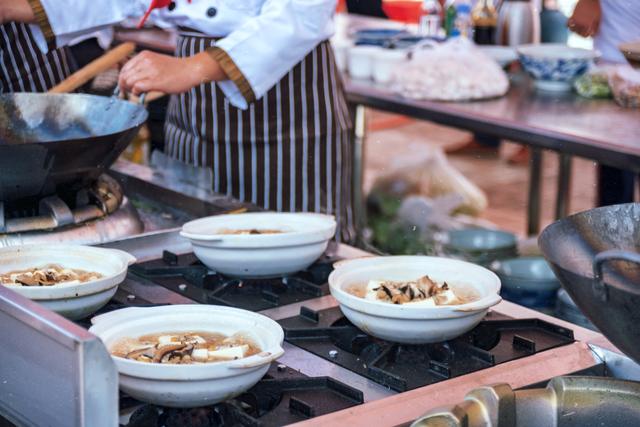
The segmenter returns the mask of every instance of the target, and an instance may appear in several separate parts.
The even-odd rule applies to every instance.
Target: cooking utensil
[[[640,309],[640,255],[638,251],[640,244],[640,203],[611,206],[589,210],[568,217],[552,224],[545,229],[539,239],[539,245],[542,252],[551,265],[561,283],[578,307],[605,336],[624,353],[640,363]]]
[[[105,305],[117,291],[118,286],[125,278],[128,266],[134,263],[136,258],[127,253],[119,250],[77,245],[26,245],[0,248],[0,273],[43,267],[52,263],[66,268],[79,269],[87,271],[100,273],[103,277],[99,279],[77,284],[65,283],[49,286],[36,286],[4,285],[12,290],[43,305],[47,308],[63,316],[73,320],[85,318]]]
[[[135,136],[148,115],[143,107],[113,98],[78,94],[62,94],[58,93],[75,89],[103,70],[115,65],[130,54],[134,46],[130,44],[123,44],[86,66],[52,89],[53,94],[19,93],[0,95],[0,201],[36,200],[52,194],[67,195],[72,199],[76,191],[87,186],[108,169]]]
[[[354,325],[370,335],[389,341],[412,344],[419,344],[445,341],[461,335],[475,327],[485,316],[489,308],[499,303],[500,280],[494,273],[482,267],[466,262],[444,258],[420,256],[392,256],[388,257],[372,257],[338,262],[329,278],[330,292],[339,303],[342,312]],[[426,275],[440,283],[446,281],[454,291],[458,288],[473,289],[480,297],[472,302],[459,305],[428,307],[412,304],[397,304],[368,300],[351,294],[346,290],[355,285],[365,285],[371,280],[413,280]]]
[[[279,324],[263,315],[235,308],[203,305],[172,305],[146,308],[126,308],[97,316],[92,319],[93,326],[88,330],[100,338],[108,348],[123,337],[135,338],[148,334],[185,331],[196,332],[200,331],[230,335],[240,333],[254,341],[262,349],[261,353],[238,360],[188,365],[174,365],[140,362],[117,357],[113,357],[119,373],[120,390],[139,400],[163,406],[176,407],[190,407],[205,406],[229,399],[249,389],[263,377],[272,362],[284,353],[282,346],[284,334]]]
[[[500,45],[515,46],[530,43],[540,43],[540,18],[537,10],[530,0],[504,0],[499,8],[496,35],[496,44]]]
[[[461,426],[486,427],[537,427],[541,426],[550,427],[598,426],[607,427],[630,426],[640,425],[640,383],[603,377],[590,377],[569,376],[553,378],[544,389],[513,390],[508,384],[499,384],[480,387],[468,393],[464,401],[452,406],[431,410],[413,423],[410,427],[444,426],[453,427]]]
[[[336,223],[333,216],[308,213],[249,213],[238,215],[220,215],[208,217],[185,223],[180,234],[191,241],[195,255],[208,267],[215,271],[232,277],[245,278],[264,278],[285,276],[304,269],[318,259],[327,248],[328,242],[335,235]],[[253,230],[278,230],[282,233],[270,234],[220,234],[224,230]]]
[[[72,74],[60,83],[48,91],[48,93],[67,93],[72,92],[92,79],[99,74],[113,67],[130,56],[135,50],[135,44],[127,42],[121,44],[114,48],[106,52],[101,56],[84,67]]]

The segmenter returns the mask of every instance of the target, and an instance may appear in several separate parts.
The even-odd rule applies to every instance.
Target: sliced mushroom
[[[137,359],[141,356],[144,356],[148,358],[153,359],[154,355],[154,352],[149,352],[156,347],[153,345],[148,345],[143,347],[134,349],[125,355],[125,358],[132,359]]]
[[[179,350],[187,346],[182,343],[177,343],[173,345],[167,345],[157,349],[153,358],[153,362],[157,363],[162,361],[166,355],[170,355],[173,351]]]

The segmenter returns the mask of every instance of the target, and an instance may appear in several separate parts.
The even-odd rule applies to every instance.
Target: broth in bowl
[[[439,283],[426,275],[416,279],[399,281],[389,280],[371,280],[367,283],[359,283],[344,287],[346,292],[363,299],[401,305],[408,304],[434,307],[466,304],[480,299],[480,295],[472,287],[458,286],[451,286],[446,282]]]
[[[175,332],[171,333],[160,333],[144,335],[138,338],[120,338],[110,349],[110,353],[114,356],[145,363],[175,364],[195,364],[227,361],[245,358],[260,353],[261,349],[250,339],[240,334],[236,334],[229,336],[208,332]]]

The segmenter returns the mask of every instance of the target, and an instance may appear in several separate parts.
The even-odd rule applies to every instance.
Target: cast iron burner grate
[[[134,265],[128,270],[137,276],[170,289],[200,303],[231,306],[255,311],[259,311],[320,297],[329,293],[327,282],[333,263],[337,260],[327,257],[323,257],[306,270],[289,277],[270,279],[243,280],[228,278],[207,269],[193,254],[178,255],[164,250],[162,258]]]
[[[451,341],[425,345],[403,345],[391,343],[368,336],[348,321],[338,307],[317,311],[302,307],[300,316],[279,320],[285,331],[285,340],[305,350],[397,391],[406,391],[466,374],[573,342],[573,332],[569,330],[538,319],[513,319],[492,313],[472,331]]]
[[[266,427],[287,425],[344,409],[363,403],[363,393],[331,378],[321,377],[310,378],[284,365],[274,363],[265,377],[247,392],[229,401],[207,407],[183,409],[164,408],[143,404],[127,397],[120,398],[120,410],[139,406],[131,415],[125,427]]]

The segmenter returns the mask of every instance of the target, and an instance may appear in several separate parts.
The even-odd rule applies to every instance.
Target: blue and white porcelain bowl
[[[523,67],[534,79],[537,87],[544,90],[559,91],[566,91],[570,90],[575,79],[586,72],[595,59],[599,57],[598,51],[570,47],[560,44],[532,44],[517,47],[519,59]]]

